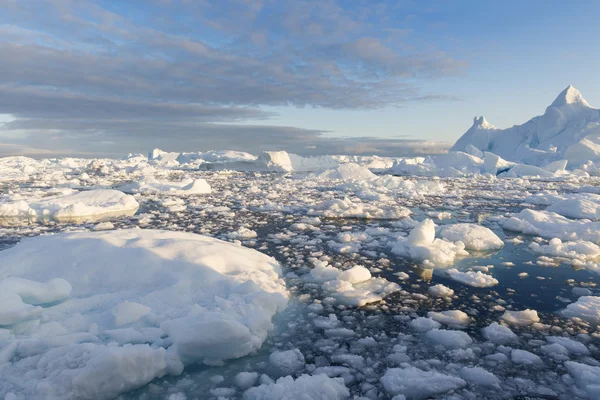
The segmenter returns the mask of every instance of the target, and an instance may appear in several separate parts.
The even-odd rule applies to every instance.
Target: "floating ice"
[[[446,271],[447,274],[454,280],[473,287],[480,287],[478,288],[491,287],[496,285],[499,283],[497,279],[493,278],[491,275],[485,274],[480,271],[472,271],[462,272],[454,268]]]
[[[521,311],[511,311],[507,310],[501,317],[503,321],[509,324],[517,326],[527,326],[531,325],[540,321],[537,311],[528,309]]]
[[[133,215],[140,206],[133,196],[125,194],[117,190],[105,189],[97,189],[56,196],[52,196],[36,199],[2,202],[0,198],[0,219],[12,218],[21,219],[25,218],[30,219],[52,219],[63,222],[92,221],[112,217]]]
[[[395,243],[392,243],[392,252],[397,255],[404,256],[436,266],[443,266],[448,265],[454,262],[455,258],[470,255],[464,250],[465,246],[461,241],[453,242],[435,238],[435,225],[431,219],[426,219],[416,225],[407,237],[399,237]]]
[[[570,304],[562,311],[562,315],[568,318],[578,318],[596,324],[600,324],[600,297],[596,296],[580,296],[575,303]]]
[[[394,368],[388,369],[380,380],[384,389],[390,396],[403,395],[408,399],[419,400],[446,393],[450,391],[459,389],[467,385],[465,381],[458,377],[444,374],[434,371],[425,371],[412,366],[405,368]]]
[[[439,230],[439,235],[440,237],[454,242],[459,241],[463,242],[467,250],[486,251],[496,250],[502,248],[504,245],[503,241],[493,232],[488,228],[476,224],[463,223],[440,226]]]
[[[279,266],[275,260],[256,251],[192,233],[131,229],[127,230],[63,234],[26,239],[14,247],[0,252],[0,279],[3,297],[12,295],[12,301],[1,301],[0,314],[4,327],[13,331],[15,337],[5,350],[9,352],[3,356],[12,361],[0,371],[0,397],[12,392],[28,398],[109,398],[147,383],[155,377],[180,373],[184,364],[203,361],[210,363],[223,359],[241,357],[260,347],[272,325],[271,317],[285,306],[288,293],[279,275]],[[13,324],[34,317],[56,326],[50,331],[42,324]]]

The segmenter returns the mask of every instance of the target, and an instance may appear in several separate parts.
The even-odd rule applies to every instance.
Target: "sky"
[[[142,1],[0,0],[0,155],[118,157],[133,153],[146,153],[153,148],[174,151],[240,150],[255,154],[263,150],[285,150],[300,154],[372,154],[406,156],[445,152],[473,123],[473,117],[482,115],[500,129],[522,123],[542,112],[567,85],[575,86],[592,106],[600,106],[600,53],[598,49],[600,2],[594,0],[570,2],[555,0],[454,1],[300,0],[146,0]]]

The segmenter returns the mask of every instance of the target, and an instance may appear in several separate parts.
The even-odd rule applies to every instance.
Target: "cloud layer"
[[[373,2],[303,1],[288,2],[231,0],[215,2],[125,2],[119,5],[65,0],[34,2],[8,0],[0,6],[0,50],[3,60],[0,64],[0,114],[10,114],[16,119],[0,127],[0,142],[58,151],[117,154],[126,151],[138,151],[141,145],[177,149],[239,148],[256,150],[265,148],[300,149],[321,153],[401,152],[402,147],[427,150],[440,147],[413,141],[370,139],[332,139],[324,132],[257,122],[274,116],[261,108],[267,106],[318,107],[337,109],[365,109],[401,105],[408,102],[445,98],[434,93],[420,93],[418,80],[441,78],[461,71],[462,63],[435,49],[424,51],[406,39],[407,32],[395,28],[386,15],[408,11],[393,9],[385,2]]]

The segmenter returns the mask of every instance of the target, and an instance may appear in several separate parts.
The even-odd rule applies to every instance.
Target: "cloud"
[[[353,6],[333,0],[292,2],[231,0],[215,2],[128,2],[119,8],[99,3],[68,0],[50,0],[40,3],[5,1],[0,9],[0,114],[12,114],[16,119],[1,128],[12,137],[20,136],[18,145],[27,145],[27,139],[55,151],[61,146],[75,151],[112,152],[150,140],[165,142],[164,147],[188,148],[193,145],[215,148],[232,148],[242,143],[259,148],[266,146],[316,146],[316,152],[326,148],[333,152],[387,151],[391,143],[364,138],[351,145],[349,139],[327,139],[323,132],[289,127],[275,127],[255,123],[273,116],[260,108],[265,106],[318,107],[337,109],[363,109],[403,105],[410,102],[449,99],[437,93],[423,94],[418,85],[418,79],[446,77],[462,69],[464,64],[439,51],[415,52],[410,49],[410,32],[399,28],[386,18],[386,2],[377,2],[369,6]],[[252,121],[252,125],[239,126],[246,121]]]

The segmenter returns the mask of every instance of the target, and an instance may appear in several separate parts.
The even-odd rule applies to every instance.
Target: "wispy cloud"
[[[43,131],[61,131],[70,138],[85,137],[88,146],[104,150],[106,142],[122,146],[145,137],[155,139],[154,132],[178,132],[169,145],[177,145],[176,140],[199,141],[230,148],[235,142],[207,138],[222,128],[215,124],[267,119],[273,115],[261,110],[262,106],[322,107],[336,109],[377,108],[446,97],[434,93],[422,94],[417,80],[444,77],[455,73],[463,67],[462,63],[437,50],[415,51],[408,44],[410,34],[398,35],[397,27],[377,26],[378,38],[373,33],[376,24],[386,24],[384,2],[370,6],[350,7],[333,0],[288,2],[229,0],[221,2],[127,2],[111,7],[95,3],[66,0],[52,0],[47,2],[7,1],[0,5],[0,51],[3,61],[0,65],[0,113],[11,114],[17,119],[1,129],[21,132],[24,140],[44,140]],[[271,135],[290,140],[286,135],[292,127],[250,127],[230,129],[237,132],[234,140],[246,140],[238,134],[250,135],[247,140],[263,141]],[[313,140],[323,146],[323,133],[295,128],[293,136],[299,141]],[[90,142],[89,131],[97,132]]]

